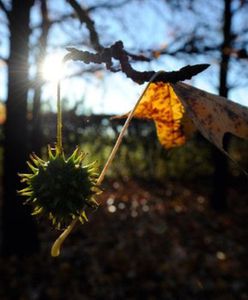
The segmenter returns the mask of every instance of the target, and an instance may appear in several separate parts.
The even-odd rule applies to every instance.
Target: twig
[[[79,3],[75,0],[68,0],[66,1],[70,4],[77,14],[79,19],[82,24],[85,23],[86,26],[89,31],[90,39],[91,42],[95,50],[99,50],[103,48],[102,47],[100,43],[98,34],[95,28],[95,26],[94,21],[90,18],[87,10],[82,8]]]
[[[10,18],[10,11],[8,10],[3,2],[3,1],[0,0],[0,9],[6,14],[8,21]]]
[[[57,145],[59,153],[60,154],[64,153],[63,152],[62,137],[62,114],[61,101],[60,80],[58,80],[57,85]]]
[[[149,81],[152,76],[157,73],[154,71],[144,71],[146,72],[136,71],[131,65],[129,59],[130,55],[125,50],[122,41],[118,41],[108,48],[104,48],[96,53],[92,53],[88,51],[81,51],[74,48],[66,48],[70,52],[65,56],[65,60],[83,61],[86,64],[92,63],[101,64],[105,64],[106,68],[112,72],[121,71],[126,74],[127,77],[131,79],[138,84],[142,84]],[[187,79],[191,79],[195,75],[201,72],[210,66],[208,64],[199,64],[191,66],[186,66],[178,71],[169,72],[165,72],[156,77],[155,82],[160,81],[170,83],[175,83],[179,81],[183,81]],[[119,61],[120,66],[120,70],[115,69],[113,66],[113,59]],[[138,55],[136,58],[138,59]]]

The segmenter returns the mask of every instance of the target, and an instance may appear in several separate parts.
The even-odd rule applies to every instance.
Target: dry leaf
[[[0,104],[0,125],[4,124],[4,123],[6,119],[6,107],[1,101]]]
[[[180,146],[185,143],[185,137],[184,133],[182,129],[181,121],[183,117],[184,113],[184,108],[178,98],[169,84],[165,84],[162,82],[157,83],[151,83],[148,89],[142,99],[135,112],[134,117],[154,120],[155,122],[157,133],[160,143],[166,148],[170,148]]]
[[[170,148],[180,146],[184,144],[187,136],[191,134],[196,128],[202,133],[202,135],[221,150],[227,154],[226,150],[223,143],[226,134],[231,134],[248,140],[248,108],[222,97],[201,90],[180,82],[175,84],[166,84],[162,82],[157,83],[151,83],[135,112],[134,117],[141,118],[151,119],[155,121],[158,137],[161,144],[166,148]]]
[[[241,138],[248,139],[248,108],[222,97],[209,93],[183,83],[177,83],[170,85],[173,87],[174,91],[181,101],[188,115],[192,120],[197,128],[203,135],[207,139],[225,153],[227,153],[223,143],[225,134],[230,133]]]

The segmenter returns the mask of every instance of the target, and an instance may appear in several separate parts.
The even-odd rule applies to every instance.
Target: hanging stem
[[[162,73],[164,71],[160,71],[156,73],[155,73],[150,80],[148,84],[141,95],[133,108],[128,115],[128,118],[127,118],[123,127],[112,150],[104,167],[97,181],[97,184],[100,185],[104,179],[105,175],[115,156],[122,142],[123,138],[130,123],[134,115],[136,109],[143,97],[150,85],[153,81],[158,75],[158,73]]]
[[[164,72],[165,71],[157,71],[151,78],[149,82],[141,95],[133,108],[129,114],[121,131],[112,150],[104,167],[97,181],[97,185],[101,184],[104,178],[106,173],[110,166],[120,146],[127,129],[134,115],[136,109],[146,92],[150,85],[156,77],[160,74]],[[51,250],[51,256],[55,257],[60,255],[60,249],[63,243],[68,236],[69,235],[76,224],[78,220],[79,219],[74,219],[71,223],[63,232],[57,239],[54,243]],[[60,130],[61,132],[61,127]],[[62,143],[61,146],[62,148]],[[59,112],[59,108],[58,111]]]
[[[60,80],[58,80],[57,85],[57,147],[59,154],[62,154],[63,150],[62,141],[62,116],[61,99],[61,84]]]
[[[56,240],[53,245],[51,251],[51,255],[52,257],[56,257],[60,255],[60,253],[61,245],[62,245],[64,241],[71,232],[74,227],[76,224],[78,220],[76,219],[74,219],[71,223],[63,232]]]

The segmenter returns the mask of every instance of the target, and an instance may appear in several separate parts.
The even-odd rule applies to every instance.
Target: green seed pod
[[[54,150],[48,147],[48,159],[46,162],[33,153],[30,157],[31,159],[27,164],[32,172],[29,174],[19,174],[21,181],[26,183],[27,187],[17,192],[21,195],[27,197],[26,203],[32,205],[33,209],[32,214],[39,216],[43,215],[49,218],[54,226],[59,229],[70,224],[73,219],[78,218],[81,223],[87,222],[86,209],[95,209],[99,206],[94,197],[101,192],[97,184],[98,175],[95,164],[85,165],[84,162],[85,155],[77,147],[69,158],[65,158],[64,153],[61,154],[57,146]]]

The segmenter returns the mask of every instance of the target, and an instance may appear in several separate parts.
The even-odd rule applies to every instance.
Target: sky
[[[191,10],[187,9],[183,17],[173,9],[165,5],[165,1],[155,0],[148,0],[140,1],[131,0],[120,9],[109,11],[104,9],[95,11],[92,15],[102,43],[107,46],[121,39],[128,50],[137,54],[142,49],[159,49],[175,43],[175,38],[179,30],[188,32],[195,27]],[[96,77],[86,73],[79,77],[62,80],[62,97],[66,99],[69,108],[79,101],[84,103],[82,113],[94,113],[121,114],[130,110],[145,87],[137,85],[120,73],[98,72]],[[164,70],[169,71],[178,69],[189,63],[210,63],[211,67],[203,73],[195,77],[189,83],[199,88],[215,93],[217,92],[218,67],[217,59],[210,57],[192,57],[187,59],[165,56],[161,56],[155,61],[148,63],[136,63],[135,67],[140,70]],[[50,31],[48,53],[57,53],[62,57],[66,52],[65,46],[74,46],[80,49],[87,49],[88,33],[85,27],[80,25],[79,21],[73,19],[72,21],[55,24]],[[52,82],[47,81],[42,90],[42,97],[45,108],[55,110],[56,88]],[[50,19],[57,19],[63,14],[73,12],[68,4],[63,0],[50,1],[49,5]],[[30,40],[31,47],[37,48],[37,39],[40,33],[38,27],[41,21],[40,17],[39,6],[36,5],[32,10],[31,17],[31,26],[34,30]],[[198,17],[214,24],[220,16],[222,8],[219,1],[215,8],[214,18],[211,14],[211,3],[217,3],[210,1],[205,8],[197,7],[201,13]],[[248,89],[246,84],[241,87],[231,90],[229,98],[244,105],[248,105],[247,93]],[[0,25],[0,34],[2,38],[0,42],[0,56],[8,57],[8,32],[5,26]],[[6,100],[6,65],[0,60],[0,99]],[[69,75],[85,67],[79,62],[69,62],[67,68]],[[85,0],[80,2],[86,6],[106,2],[101,0]],[[235,19],[234,27],[238,29],[244,23],[242,15]],[[204,38],[212,40],[211,31]],[[0,11],[0,22],[4,22],[4,16]],[[230,81],[236,80],[231,73]],[[31,68],[30,78],[35,70]],[[32,55],[29,60],[32,64]],[[29,93],[30,99],[33,93]]]

